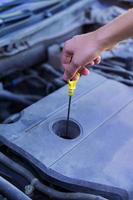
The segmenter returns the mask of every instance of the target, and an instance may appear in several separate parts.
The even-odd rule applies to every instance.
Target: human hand
[[[91,65],[99,64],[101,60],[101,58],[100,56],[103,50],[102,45],[100,47],[100,41],[98,42],[97,36],[96,32],[93,32],[85,34],[82,35],[78,35],[74,37],[66,42],[62,53],[62,63],[64,67],[65,71],[64,72],[64,80],[73,79],[77,78],[76,77],[76,73],[79,72],[83,75],[87,75],[89,74],[89,70],[84,66],[88,65],[93,66]]]

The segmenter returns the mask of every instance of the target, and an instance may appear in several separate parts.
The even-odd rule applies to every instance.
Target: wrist
[[[107,30],[106,29],[105,25],[104,27],[102,27],[98,29],[94,32],[96,32],[96,42],[97,40],[98,48],[99,48],[101,52],[111,49],[116,45],[116,44],[115,40],[114,42],[111,36],[111,33]]]

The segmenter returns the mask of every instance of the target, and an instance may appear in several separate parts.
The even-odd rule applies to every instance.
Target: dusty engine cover
[[[133,93],[132,88],[126,86],[122,84],[102,77],[96,74],[92,73],[87,77],[83,77],[79,82],[72,101],[71,116],[72,123],[76,123],[69,132],[71,139],[65,139],[59,136],[63,134],[63,122],[66,118],[68,101],[67,90],[67,85],[38,102],[23,111],[21,119],[14,124],[6,125],[0,125],[0,134],[32,156],[38,164],[44,165],[48,168],[54,170],[60,174],[75,179],[86,180],[93,191],[97,190],[109,195],[110,188],[114,189],[116,194],[118,193],[118,198],[112,197],[109,199],[121,199],[126,200],[128,199],[133,200],[133,161],[132,157],[133,149]]]

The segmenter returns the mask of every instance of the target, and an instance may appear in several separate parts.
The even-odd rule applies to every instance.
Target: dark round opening
[[[71,120],[69,120],[68,127],[67,129],[67,120],[61,120],[56,122],[55,122],[52,127],[53,132],[60,137],[66,139],[72,139],[76,138],[80,135],[81,129],[80,131],[80,126],[75,122]]]

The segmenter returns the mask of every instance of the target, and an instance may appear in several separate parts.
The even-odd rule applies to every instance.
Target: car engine
[[[52,199],[69,200],[73,199],[78,200],[133,200],[133,166],[132,162],[133,142],[132,132],[133,128],[132,120],[133,100],[133,39],[129,39],[122,42],[115,48],[104,53],[100,64],[89,68],[91,74],[87,77],[81,77],[74,95],[72,102],[71,121],[69,135],[69,139],[64,136],[68,103],[67,84],[63,79],[63,70],[60,59],[63,47],[66,40],[71,38],[75,35],[93,31],[112,20],[119,15],[124,13],[133,6],[133,0],[116,0],[114,1],[96,0],[31,0],[27,1],[23,0],[2,0],[0,3],[0,74],[0,200],[48,200]]]

